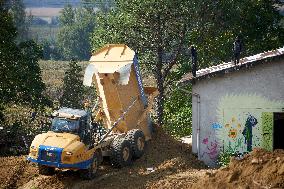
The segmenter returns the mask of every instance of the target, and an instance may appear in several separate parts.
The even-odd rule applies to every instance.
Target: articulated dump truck
[[[86,179],[92,179],[97,171],[98,167],[105,157],[109,157],[113,166],[118,167],[122,167],[131,164],[132,160],[139,158],[144,154],[145,142],[151,139],[152,127],[149,112],[151,105],[150,101],[152,101],[157,92],[153,87],[144,88],[142,84],[142,80],[140,75],[137,57],[133,50],[125,45],[108,45],[92,55],[90,63],[86,69],[84,79],[84,85],[90,86],[95,85],[98,97],[96,106],[91,111],[66,108],[62,108],[53,113],[53,119],[51,129],[46,133],[40,134],[35,137],[31,145],[28,160],[38,164],[40,174],[49,175],[53,174],[56,169],[70,169],[79,171],[81,176]]]

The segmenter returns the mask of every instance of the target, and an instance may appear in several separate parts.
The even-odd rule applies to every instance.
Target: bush
[[[177,88],[172,91],[171,92],[169,96],[165,99],[164,110],[164,114],[163,118],[164,128],[173,136],[177,138],[179,138],[185,136],[191,135],[192,131],[191,118],[191,96],[190,94],[186,94],[182,91]],[[190,89],[189,87],[186,89]]]
[[[235,156],[235,153],[229,150],[223,150],[219,155],[217,161],[218,165],[222,167],[223,166],[227,166],[230,162],[231,157]]]
[[[9,103],[9,104],[3,106],[2,114],[3,112],[3,118],[0,122],[0,155],[16,155],[23,154],[27,153],[29,148],[30,144],[35,136],[36,135],[49,130],[51,123],[49,116],[50,112],[47,108],[43,109],[33,109],[27,106]]]

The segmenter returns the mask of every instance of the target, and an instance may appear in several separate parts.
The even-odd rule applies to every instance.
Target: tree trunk
[[[157,83],[158,87],[159,95],[157,97],[157,112],[158,120],[158,124],[161,125],[163,124],[163,119],[164,103],[164,90],[163,83],[158,81],[158,85]]]
[[[162,72],[162,63],[163,65],[162,58],[162,47],[159,47],[158,50],[158,60],[156,68],[156,74],[155,74],[157,82],[157,86],[159,94],[157,97],[157,108],[158,124],[161,125],[162,125],[163,120],[164,102],[164,80]]]

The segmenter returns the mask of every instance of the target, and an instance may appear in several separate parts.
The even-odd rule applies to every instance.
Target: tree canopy
[[[64,58],[70,60],[73,58],[80,60],[88,60],[91,54],[90,37],[91,34],[94,29],[95,25],[95,14],[94,10],[83,7],[78,8],[74,8],[70,5],[64,6],[64,8],[60,16],[59,21],[61,26],[62,26],[60,30],[58,35],[57,42],[58,46],[61,51]]]
[[[81,108],[82,106],[83,90],[84,90],[83,86],[82,75],[81,73],[82,69],[75,60],[71,60],[73,61],[70,61],[68,70],[65,72],[63,87],[63,94],[60,99],[60,102],[61,106],[65,107],[76,108]]]
[[[147,1],[139,0],[132,1],[128,0],[117,0],[115,9],[106,14],[101,13],[97,18],[97,26],[94,31],[92,37],[92,47],[94,50],[108,43],[125,43],[135,50],[138,54],[141,63],[145,65],[153,74],[156,80],[158,89],[160,94],[157,99],[159,123],[162,122],[164,102],[168,87],[180,78],[183,73],[189,71],[189,66],[188,47],[193,43],[197,48],[198,52],[199,68],[220,63],[222,61],[230,60],[232,53],[232,44],[236,36],[240,36],[244,43],[246,49],[245,54],[251,54],[279,47],[284,35],[283,28],[279,27],[280,16],[274,6],[279,2],[272,0],[260,0],[256,1],[252,0],[241,0],[217,1],[179,0],[175,1],[167,0],[151,0]]]
[[[5,103],[13,101],[15,102],[28,103],[35,105],[43,100],[42,93],[45,87],[40,75],[40,69],[38,65],[38,61],[41,55],[41,51],[39,47],[32,41],[28,41],[17,44],[16,42],[17,34],[17,30],[14,24],[12,15],[9,13],[7,3],[6,1],[0,1],[0,59],[0,103]]]

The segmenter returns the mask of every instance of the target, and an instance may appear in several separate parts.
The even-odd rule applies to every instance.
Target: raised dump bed
[[[143,86],[138,64],[138,60],[135,52],[125,45],[111,44],[101,49],[92,55],[89,65],[86,70],[84,80],[84,84],[89,86],[93,83],[96,87],[101,107],[101,110],[103,114],[104,126],[108,129],[112,128],[113,124],[127,111],[122,119],[114,129],[113,132],[124,133],[132,129],[139,129],[143,131],[146,140],[151,139],[151,121],[150,121],[147,109],[147,101]]]
[[[118,167],[122,167],[131,164],[132,160],[140,157],[144,154],[145,141],[151,139],[151,122],[149,118],[148,111],[152,107],[148,105],[139,71],[137,58],[134,52],[125,45],[108,45],[94,53],[86,70],[84,80],[85,85],[95,85],[97,90],[98,96],[99,107],[95,107],[91,113],[86,111],[67,108],[62,108],[54,113],[51,130],[49,132],[37,135],[31,145],[28,160],[38,164],[39,174],[49,175],[54,174],[55,168],[60,169],[67,169],[78,170],[83,178],[88,179],[93,178],[98,169],[99,164],[103,161],[104,157],[108,156],[113,166]],[[145,91],[154,92],[153,88],[145,88]]]

